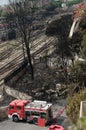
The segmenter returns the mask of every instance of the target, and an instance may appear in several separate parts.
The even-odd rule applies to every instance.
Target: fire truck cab
[[[27,100],[19,100],[17,99],[13,101],[9,104],[8,111],[8,116],[10,119],[11,117],[13,121],[17,122],[18,120],[22,120],[26,118],[25,111],[25,106],[30,102]]]
[[[38,118],[44,119],[45,120],[45,124],[46,124],[51,121],[53,117],[52,110],[52,104],[50,103],[48,103],[45,101],[34,100],[33,102],[29,102],[26,100],[16,100],[12,101],[9,105],[8,112],[8,117],[13,119],[13,121],[17,122],[18,120],[22,120],[24,119],[28,122],[34,122],[32,123],[37,124],[38,120]]]

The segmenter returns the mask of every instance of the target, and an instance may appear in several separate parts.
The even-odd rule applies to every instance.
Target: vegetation
[[[52,11],[56,9],[57,8],[61,7],[61,2],[59,1],[55,1],[57,2],[50,2],[46,8],[47,11]]]
[[[75,33],[73,35],[71,39],[69,39],[69,43],[71,48],[72,54],[74,57],[77,53],[78,56],[80,53],[82,44],[81,46],[81,44],[83,35],[80,30]]]
[[[64,58],[66,57],[70,57],[71,55],[71,50],[68,40],[67,35],[68,37],[69,30],[72,20],[71,21],[71,16],[70,15],[68,16],[64,16],[59,19],[54,21],[49,24],[46,30],[46,35],[50,36],[54,35],[53,36],[55,35],[59,39],[57,45],[57,50],[58,56],[59,54],[62,59],[66,59]],[[63,60],[61,61],[65,62]],[[66,24],[67,23],[69,24]]]
[[[70,0],[72,1],[67,1],[67,5],[70,6],[71,6],[75,4],[77,4],[83,2],[83,0]]]
[[[64,71],[66,82],[67,80],[67,69],[68,61],[69,59],[73,59],[74,58],[74,54],[72,53],[73,51],[72,44],[70,44],[70,42],[68,38],[68,34],[70,29],[70,27],[72,23],[71,15],[66,15],[68,16],[64,16],[59,19],[54,21],[49,24],[46,30],[46,35],[51,36],[56,36],[58,39],[56,47],[57,47],[57,55],[59,55],[61,63],[62,69],[63,67],[63,73]],[[75,46],[75,41],[74,44]]]
[[[82,130],[80,129],[86,130],[86,119],[85,118],[81,118],[81,120],[80,118],[77,124],[76,129],[77,130]]]
[[[80,93],[75,93],[74,96],[70,97],[68,97],[67,102],[68,106],[67,104],[66,112],[69,118],[71,119],[72,123],[76,124],[79,118],[80,110],[80,103],[82,100],[86,100],[86,88],[82,90],[81,89]]]
[[[82,58],[86,59],[86,4],[84,4],[81,9],[82,9],[82,14],[80,14],[82,18],[80,24],[81,32],[83,36],[81,44],[81,53],[80,53],[82,57]]]
[[[69,92],[69,96],[67,100],[67,114],[73,123],[77,123],[77,122],[79,118],[80,104],[81,100],[86,100],[86,96],[85,98],[86,92],[86,73],[86,61],[84,59],[86,59],[86,20],[84,16],[84,18],[81,22],[78,31],[73,35],[72,39],[68,39],[68,35],[70,27],[72,20],[68,20],[68,16],[66,16],[65,19],[61,17],[61,18],[49,24],[46,30],[46,34],[49,36],[53,36],[53,35],[57,36],[59,40],[58,39],[57,48],[57,53],[63,60],[62,65],[63,67],[63,64],[66,70],[67,65],[65,67],[64,62],[65,64],[64,59],[68,59],[68,58],[72,60],[74,64],[71,64],[71,66],[69,66],[70,70],[70,73],[69,78],[67,77],[69,81],[68,84]],[[75,58],[74,60],[76,53],[79,57],[83,56],[81,57],[85,58],[80,61],[75,62]],[[67,21],[65,21],[66,18]],[[67,22],[67,25],[66,23]]]
[[[81,54],[84,59],[86,59],[86,32],[84,32],[82,43],[82,47]]]
[[[54,10],[56,8],[61,8],[61,6],[63,2],[64,1],[56,0],[58,1],[54,1],[50,2],[46,8],[48,10]],[[65,1],[64,4],[65,2],[68,7],[73,5],[76,4],[80,3],[84,0],[73,0],[69,1]]]
[[[85,87],[86,85],[86,80],[85,82],[86,76],[86,61],[77,61],[74,66],[71,67],[71,74],[72,82],[77,83],[80,87],[81,88]]]
[[[0,18],[2,15],[3,10],[1,8],[0,10]]]
[[[78,93],[74,93],[74,91],[72,97],[68,97],[67,102],[67,108],[66,110],[67,114],[70,118],[73,123],[77,124],[76,126],[76,130],[79,130],[80,129],[80,125],[78,124],[81,124],[81,128],[84,130],[86,129],[86,119],[83,119],[83,118],[79,120],[80,108],[80,103],[82,100],[86,100],[86,87],[85,89],[86,85],[86,59],[85,61],[86,57],[86,10],[85,12],[86,8],[84,10],[83,6],[84,7],[83,5],[82,8],[79,9],[78,7],[78,10],[83,10],[84,14],[81,15],[81,13],[77,15],[80,15],[82,19],[81,18],[80,27],[79,25],[80,31],[79,31],[80,33],[82,38],[80,39],[82,40],[79,40],[80,47],[79,48],[79,52],[78,54],[79,56],[85,58],[80,60],[82,61],[79,61],[75,62],[74,67],[73,65],[71,69],[72,71],[72,75],[74,76],[72,80],[74,84],[73,86],[75,86],[76,82],[79,90]],[[73,38],[76,40],[75,38],[77,37]]]

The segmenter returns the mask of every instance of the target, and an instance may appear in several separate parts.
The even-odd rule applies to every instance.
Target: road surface
[[[49,128],[47,127],[39,127],[35,125],[23,122],[17,122],[19,123],[12,122],[12,121],[8,119],[9,120],[4,121],[0,123],[0,130],[49,130]]]
[[[12,121],[11,119],[8,119],[2,122],[0,122],[0,130],[49,130],[49,126],[44,127],[40,127],[36,125],[32,124],[31,124],[24,122],[20,121],[22,122],[17,122],[17,123]],[[70,125],[69,120],[67,117],[62,124],[62,126],[64,126],[65,129]],[[61,117],[59,122],[60,123],[61,123]],[[61,125],[61,124],[56,123],[59,125]]]

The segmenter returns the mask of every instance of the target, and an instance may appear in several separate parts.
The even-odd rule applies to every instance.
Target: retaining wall
[[[0,121],[2,121],[2,120],[7,118],[8,116],[7,112],[8,106],[4,106],[6,107],[0,107]]]

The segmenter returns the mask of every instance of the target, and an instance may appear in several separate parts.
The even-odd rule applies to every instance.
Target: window
[[[26,115],[30,116],[30,112],[28,111],[26,111]]]
[[[21,107],[19,106],[17,106],[17,110],[21,110]]]
[[[14,106],[11,106],[10,104],[9,109],[14,109]]]
[[[33,116],[39,116],[39,112],[32,111],[31,114]]]
[[[41,118],[46,118],[46,113],[41,113]]]

